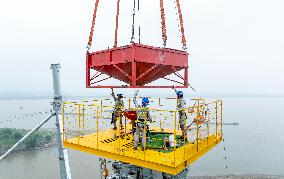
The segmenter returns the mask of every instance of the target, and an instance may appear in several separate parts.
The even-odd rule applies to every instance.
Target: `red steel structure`
[[[114,47],[110,49],[93,52],[89,52],[89,48],[91,47],[93,39],[92,40],[93,34],[97,10],[98,10],[99,0],[96,0],[91,30],[88,45],[88,50],[86,56],[86,87],[89,88],[170,88],[174,85],[178,88],[186,88],[189,86],[188,79],[188,54],[186,51],[186,42],[184,32],[182,16],[179,0],[176,0],[180,22],[180,29],[182,37],[181,41],[183,46],[183,50],[179,50],[166,48],[167,37],[165,24],[164,4],[163,0],[160,0],[161,21],[162,31],[163,47],[156,47],[135,43],[133,42],[129,45],[117,47],[117,38],[120,3],[120,0],[117,0],[117,7],[116,22]],[[111,79],[116,79],[125,83],[120,85],[103,85],[100,83]],[[164,85],[158,81],[162,79],[169,81],[171,85]],[[174,75],[178,78],[171,79],[167,76]],[[153,82],[159,83],[157,85],[149,85]],[[135,10],[135,0],[134,1],[134,12]],[[183,71],[183,74],[180,74],[179,71]],[[133,23],[134,19],[135,12],[133,15]]]

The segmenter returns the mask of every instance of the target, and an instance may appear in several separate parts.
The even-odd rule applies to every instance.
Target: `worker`
[[[142,133],[142,150],[147,147],[145,145],[146,143],[146,131],[147,121],[148,121],[152,122],[152,118],[150,114],[149,109],[147,106],[149,105],[149,100],[147,97],[143,97],[142,100],[142,105],[139,105],[137,102],[137,97],[139,90],[136,90],[134,95],[133,100],[134,104],[137,109],[136,111],[137,115],[136,125],[134,137],[134,150],[137,150],[138,145],[141,133]]]
[[[187,137],[185,129],[186,122],[187,116],[185,111],[186,111],[185,109],[186,103],[185,99],[183,97],[183,92],[181,91],[177,91],[175,87],[173,85],[173,89],[174,89],[177,96],[177,105],[176,109],[178,110],[179,120],[180,129],[182,130],[181,140],[185,140],[186,142],[187,138]]]
[[[112,93],[111,94],[113,98],[115,103],[112,113],[112,117],[111,124],[113,124],[113,130],[116,130],[117,129],[117,125],[116,122],[119,117],[120,119],[120,125],[121,129],[123,129],[122,118],[122,111],[124,107],[124,103],[122,99],[123,99],[123,94],[117,94],[117,98],[114,93],[113,88],[111,88]]]

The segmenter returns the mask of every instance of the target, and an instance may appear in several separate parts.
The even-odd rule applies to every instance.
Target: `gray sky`
[[[269,94],[283,94],[284,84],[284,34],[284,10],[284,0],[181,0],[185,26],[190,56],[189,62],[190,66],[189,72],[190,82],[200,93],[246,93]],[[102,92],[104,90],[85,89],[85,54],[95,0],[11,0],[7,1],[1,0],[0,13],[0,80],[1,84],[0,93],[13,92],[51,92],[51,77],[50,64],[59,62],[62,66],[62,86],[66,93],[82,94]],[[160,23],[159,0],[141,0],[141,16],[137,19],[137,23],[141,24],[142,30],[142,43],[158,46],[162,46]],[[107,48],[113,46],[115,11],[116,0],[101,0],[102,4],[99,8],[95,30],[94,43],[94,50]],[[132,0],[122,0],[121,9],[119,39],[119,45],[127,45],[130,40],[132,4]],[[165,0],[166,4],[167,27],[169,34],[168,46],[174,48],[181,48],[173,0]]]

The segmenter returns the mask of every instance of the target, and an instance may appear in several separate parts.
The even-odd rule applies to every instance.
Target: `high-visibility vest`
[[[146,108],[143,107],[137,110],[137,118],[136,122],[143,122],[147,121],[149,108],[146,107]]]
[[[121,111],[124,107],[124,102],[121,100],[116,100],[115,103],[114,110],[119,111]]]
[[[185,98],[180,98],[182,99],[178,99],[177,104],[177,110],[183,110],[184,107],[185,109],[186,101],[183,99]]]

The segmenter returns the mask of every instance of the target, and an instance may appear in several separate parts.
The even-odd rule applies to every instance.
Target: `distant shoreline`
[[[25,152],[32,151],[40,150],[55,146],[57,143],[56,137],[56,133],[55,129],[41,129],[28,138],[21,144],[17,147],[13,153]],[[5,128],[0,128],[0,155],[2,155],[7,151],[16,143],[26,134],[27,134],[29,130],[25,129]]]
[[[12,154],[12,155],[15,154],[24,154],[28,152],[39,151],[54,147],[56,146],[57,142],[50,142],[52,143],[48,143],[44,145],[35,147],[36,148],[26,149],[21,149],[17,150],[17,148]],[[3,153],[4,154],[0,154],[1,155],[5,154]]]
[[[199,94],[198,96],[201,96],[205,98],[284,98],[284,94],[277,94],[273,95],[267,94],[226,94]],[[20,96],[0,95],[0,100],[37,100],[48,99],[52,100],[52,95],[36,96]],[[99,98],[106,98],[110,96],[68,96],[65,96],[63,95],[64,98],[69,99],[78,99]],[[163,95],[163,96],[152,94],[152,96],[156,96],[158,98],[163,98],[170,97],[170,95]],[[191,98],[196,96],[197,95],[188,95],[187,99],[188,98]],[[126,98],[131,97],[133,96],[126,96]]]

